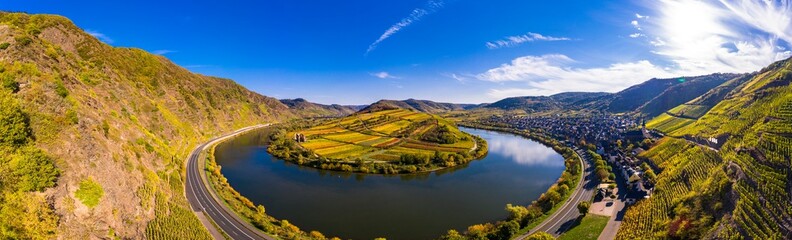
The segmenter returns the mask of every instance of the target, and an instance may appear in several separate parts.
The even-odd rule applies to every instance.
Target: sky
[[[111,46],[140,48],[165,57],[193,72],[232,79],[253,91],[276,98],[304,98],[317,103],[366,104],[382,99],[421,99],[457,103],[486,103],[508,97],[549,95],[566,91],[615,92],[653,78],[703,75],[718,72],[754,72],[774,62],[792,57],[792,0],[643,0],[603,1],[445,0],[312,1],[296,0],[259,1],[109,1],[5,0],[0,3],[0,10],[55,14],[70,18],[77,26]]]

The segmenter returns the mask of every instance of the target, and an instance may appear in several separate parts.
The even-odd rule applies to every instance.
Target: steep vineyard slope
[[[4,113],[0,118],[0,202],[0,238],[23,239],[33,238],[94,239],[100,238],[149,239],[208,239],[209,235],[189,208],[183,195],[183,162],[189,151],[199,143],[215,135],[245,126],[287,118],[293,115],[288,108],[277,100],[254,93],[229,80],[193,74],[162,57],[136,49],[110,47],[87,34],[63,17],[48,15],[30,15],[18,13],[0,13],[0,112]],[[8,182],[25,182],[11,187]],[[6,135],[16,137],[5,141]]]
[[[756,74],[743,74],[724,83],[685,103],[670,109],[650,120],[647,124],[647,128],[655,129],[668,134],[673,134],[674,131],[694,122],[694,121],[702,116],[718,103],[728,96],[737,87],[753,78]]]
[[[618,239],[651,238],[707,238],[730,239],[740,237],[751,239],[792,239],[792,181],[792,95],[792,60],[787,59],[773,64],[759,72],[751,80],[739,85],[723,100],[694,122],[676,131],[678,138],[667,137],[643,155],[656,162],[663,170],[657,177],[656,191],[650,199],[643,200],[628,209],[618,234]]]

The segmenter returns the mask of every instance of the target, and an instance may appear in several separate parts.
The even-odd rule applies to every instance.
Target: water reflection
[[[558,154],[552,149],[542,145],[537,142],[525,139],[502,135],[496,135],[490,134],[487,138],[490,154],[501,154],[518,164],[528,166],[532,166],[536,165],[543,166],[563,166],[563,161],[559,161],[555,158],[551,157]]]
[[[527,204],[536,199],[560,176],[563,169],[563,158],[540,144],[518,136],[474,129],[462,130],[480,136],[489,142],[490,152],[484,159],[471,162],[466,165],[434,172],[409,175],[373,175],[325,171],[300,166],[271,157],[261,145],[263,138],[260,133],[247,134],[218,146],[216,156],[229,183],[242,194],[255,203],[266,206],[268,214],[280,219],[286,219],[305,230],[318,230],[328,235],[354,239],[370,239],[383,236],[389,239],[433,239],[452,228],[463,232],[467,226],[506,218],[505,203]]]

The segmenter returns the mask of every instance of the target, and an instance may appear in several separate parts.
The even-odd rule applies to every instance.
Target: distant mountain
[[[615,113],[631,113],[635,112],[651,116],[656,116],[678,105],[691,100],[729,80],[742,75],[739,74],[725,74],[717,73],[703,76],[662,79],[651,79],[645,82],[630,87],[617,93],[589,92],[571,92],[561,93],[549,96],[532,96],[507,98],[490,104],[483,104],[483,108],[494,108],[506,110],[523,110],[529,113],[552,111],[576,110],[581,111],[595,111]]]
[[[302,98],[298,98],[294,99],[281,99],[280,102],[284,104],[290,108],[290,109],[295,110],[295,113],[301,116],[306,116],[311,117],[320,116],[324,117],[331,116],[345,116],[356,112],[362,109],[358,106],[347,106],[335,104],[327,105],[315,103],[310,102]]]
[[[628,208],[618,232],[617,239],[638,239],[650,236],[660,239],[792,239],[792,175],[792,147],[792,69],[792,58],[774,63],[757,73],[733,79],[681,107],[705,105],[706,109],[695,114],[699,118],[680,118],[688,121],[639,156],[650,160],[661,170],[656,179],[655,190],[651,197],[640,201],[635,205]],[[667,114],[657,118],[668,118]]]
[[[406,99],[408,100],[381,100],[370,105],[360,110],[362,112],[372,112],[389,109],[409,109],[422,112],[431,113],[438,113],[450,111],[471,109],[479,105],[469,104],[442,103],[426,100]]]
[[[568,92],[566,93],[561,93],[549,96],[537,96],[515,97],[506,98],[490,104],[486,104],[480,107],[489,108],[495,108],[505,110],[523,110],[527,112],[538,112],[568,109],[578,109],[581,104],[585,104],[605,96],[609,96],[609,93],[596,92],[592,93],[582,92]]]
[[[702,95],[732,79],[746,75],[744,74],[729,74],[717,73],[715,74],[692,77],[684,77],[672,79],[664,79],[660,81],[670,82],[669,86],[659,94],[636,109],[635,110],[645,116],[652,117],[656,116],[686,102],[690,101]]]

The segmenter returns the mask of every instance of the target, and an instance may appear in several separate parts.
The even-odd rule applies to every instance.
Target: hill
[[[792,147],[792,58],[769,65],[745,82],[735,81],[731,91],[708,111],[699,118],[675,131],[675,137],[666,137],[640,156],[649,159],[661,168],[654,193],[651,198],[643,200],[628,209],[618,234],[617,239],[632,239],[650,236],[661,238],[700,239],[787,239],[792,238],[792,185]],[[713,103],[720,92],[712,92],[698,99],[696,103]]]
[[[717,73],[715,74],[693,77],[684,77],[675,79],[678,83],[667,88],[658,95],[636,109],[637,112],[644,116],[653,117],[661,114],[679,105],[692,100],[726,83],[727,81],[744,76],[746,74],[725,74]]]
[[[668,110],[658,115],[647,122],[647,128],[654,129],[663,132],[666,134],[671,134],[676,130],[681,128],[691,123],[702,116],[718,103],[727,97],[730,92],[740,85],[753,78],[756,74],[743,74],[720,85],[712,89],[698,97],[685,103]]]
[[[327,120],[311,127],[293,127],[275,134],[276,139],[268,148],[273,155],[304,165],[325,169],[371,173],[410,173],[436,170],[440,168],[460,165],[481,157],[486,153],[486,141],[461,131],[453,123],[438,116],[413,110],[397,108],[392,109],[358,113],[344,118]]]
[[[549,96],[531,96],[506,98],[490,104],[486,104],[481,107],[488,108],[493,108],[505,110],[523,110],[529,113],[572,109],[579,110],[578,104],[584,104],[611,94],[604,93],[569,92],[566,93],[561,93]]]
[[[304,117],[334,117],[345,116],[356,112],[360,110],[360,108],[356,106],[345,106],[336,104],[328,105],[313,103],[301,98],[297,98],[295,99],[281,99],[280,102],[284,104],[298,114]]]
[[[505,110],[523,110],[528,113],[579,111],[586,112],[633,113],[651,116],[656,116],[678,105],[691,100],[727,81],[742,75],[734,74],[717,74],[692,77],[686,77],[663,79],[651,79],[645,82],[630,87],[617,93],[585,92],[571,92],[561,93],[549,96],[532,96],[507,98],[490,104],[483,105],[484,108],[493,108]]]
[[[478,106],[473,104],[464,104],[442,103],[426,100],[406,99],[408,100],[381,100],[370,105],[362,109],[361,112],[374,112],[382,110],[399,109],[409,109],[427,113],[439,113],[451,111],[466,110]]]
[[[230,80],[194,74],[162,57],[134,48],[114,48],[85,33],[66,18],[50,15],[33,15],[1,12],[0,18],[0,103],[0,198],[0,238],[21,239],[96,239],[101,238],[148,239],[210,239],[209,235],[189,208],[183,193],[184,160],[193,147],[213,136],[245,126],[291,118],[297,115],[278,100],[254,93]]]

